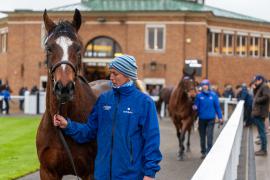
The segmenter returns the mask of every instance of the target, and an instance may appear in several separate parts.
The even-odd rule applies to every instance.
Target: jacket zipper
[[[133,147],[131,139],[130,140],[130,161],[133,166]]]
[[[120,96],[117,92],[117,101],[115,110],[113,115],[112,124],[112,129],[111,144],[110,159],[110,180],[112,180],[112,154],[114,143],[114,135],[116,120],[116,116],[118,108],[119,102],[120,104]]]

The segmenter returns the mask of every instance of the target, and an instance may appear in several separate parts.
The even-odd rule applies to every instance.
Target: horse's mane
[[[49,35],[53,34],[53,36],[57,37],[61,35],[65,35],[70,38],[73,39],[74,39],[78,36],[76,36],[76,31],[70,22],[65,20],[60,20],[54,28],[49,32],[47,36],[51,36]]]
[[[189,100],[188,94],[185,92],[184,87],[184,82],[185,78],[189,78],[194,80],[193,76],[184,74],[182,78],[178,84],[176,89],[175,90],[175,94],[173,102],[172,100],[172,105],[176,108],[180,106],[184,102],[188,102]]]

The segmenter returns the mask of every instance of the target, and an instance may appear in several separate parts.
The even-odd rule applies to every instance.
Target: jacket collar
[[[133,82],[134,81],[130,81],[126,83],[119,87],[116,87],[112,86],[114,93],[118,93],[122,95],[128,95],[134,91],[135,89],[136,91],[136,87]]]

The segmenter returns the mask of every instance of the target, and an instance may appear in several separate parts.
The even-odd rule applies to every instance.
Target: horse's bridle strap
[[[58,62],[51,67],[50,69],[50,73],[52,73],[53,74],[58,67],[64,64],[69,65],[71,67],[75,74],[76,77],[77,75],[77,68],[74,64],[69,61],[60,61]]]

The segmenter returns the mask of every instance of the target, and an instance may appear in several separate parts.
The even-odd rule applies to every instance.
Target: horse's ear
[[[49,18],[47,14],[47,10],[45,9],[44,11],[43,18],[45,26],[47,32],[50,33],[56,26],[56,24]]]
[[[75,12],[73,18],[72,24],[76,30],[78,32],[80,28],[81,24],[81,14],[79,10],[77,9],[75,9]]]

